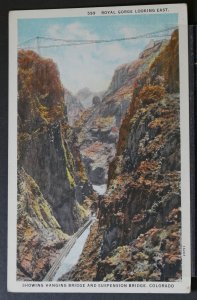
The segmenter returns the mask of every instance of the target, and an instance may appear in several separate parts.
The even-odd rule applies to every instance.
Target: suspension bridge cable
[[[39,48],[49,48],[58,47],[71,46],[75,46],[93,44],[108,43],[120,41],[136,40],[137,39],[142,38],[159,37],[170,36],[170,34],[159,35],[162,33],[168,32],[176,29],[177,27],[178,26],[174,26],[165,29],[153,32],[143,34],[136,36],[131,37],[127,37],[111,39],[90,40],[77,40],[59,39],[47,37],[41,37],[39,36],[35,38],[30,39],[19,45],[23,45],[26,44],[31,41],[36,40],[34,41],[46,40],[63,42],[64,43],[60,44],[39,45]],[[32,47],[28,46],[24,47],[20,46],[19,49],[29,49],[29,48],[33,49],[37,49],[37,47]]]

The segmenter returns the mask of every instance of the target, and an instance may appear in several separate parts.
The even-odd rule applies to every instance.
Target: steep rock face
[[[181,225],[180,221],[181,217],[180,210],[181,203],[180,190],[180,149],[179,108],[178,79],[175,85],[171,86],[172,76],[175,77],[177,65],[172,64],[172,60],[169,49],[176,49],[177,53],[173,53],[174,57],[178,58],[178,32],[174,32],[168,45],[157,57],[150,67],[150,71],[137,79],[135,94],[130,110],[123,123],[120,132],[121,137],[118,144],[118,154],[110,167],[109,178],[109,189],[106,198],[101,202],[100,221],[100,226],[106,226],[101,253],[102,259],[98,267],[96,278],[106,280],[149,280],[180,280],[181,274],[180,231]],[[120,262],[115,258],[122,256]],[[162,85],[157,85],[159,79]],[[111,253],[113,258],[107,257]]]
[[[68,122],[70,126],[74,126],[73,125],[80,117],[84,110],[84,108],[80,101],[75,97],[67,90],[65,90],[65,101],[67,109]]]
[[[74,160],[68,141],[69,132],[70,130],[65,123],[57,122],[47,126],[32,134],[19,143],[19,163],[35,180],[38,184],[44,196],[51,205],[55,216],[62,227],[69,235],[76,231],[83,221],[80,215],[78,208],[77,200],[81,203],[85,198],[85,194],[81,194],[84,188],[87,193],[92,190],[89,185],[82,165],[80,161]],[[82,168],[80,174],[80,167]]]
[[[177,114],[179,111],[179,99],[169,95],[159,101],[147,107],[139,109],[130,120],[129,135],[126,148],[122,154],[117,157],[113,163],[112,179],[110,180],[108,192],[105,199],[101,202],[100,225],[108,227],[104,236],[103,245],[101,252],[103,259],[114,249],[125,244],[129,244],[133,245],[133,241],[149,230],[155,228],[163,232],[163,227],[169,235],[174,232],[177,236],[177,241],[172,252],[164,247],[160,254],[162,262],[161,268],[164,268],[165,264],[164,254],[174,255],[180,260],[179,234],[180,226],[180,213],[179,209],[180,205],[180,144],[179,121]],[[174,208],[176,211],[176,216],[174,219],[170,217]],[[160,240],[158,237],[158,248],[163,242],[163,236]],[[176,280],[180,275],[180,262],[177,271],[179,274]],[[151,264],[153,262],[147,258]],[[152,253],[153,256],[157,254]]]
[[[91,91],[86,87],[82,89],[81,89],[77,92],[76,96],[75,96],[77,100],[81,103],[84,108],[87,109],[91,107],[93,105],[94,105],[93,101],[94,97],[97,97],[102,98],[103,93],[102,91],[97,93]]]
[[[110,85],[108,89],[104,94],[101,102],[91,108],[83,113],[81,119],[76,124],[76,129],[79,139],[80,150],[87,170],[89,179],[93,183],[91,184],[99,185],[107,183],[108,173],[108,168],[110,163],[114,157],[116,150],[116,145],[119,135],[119,128],[133,98],[133,91],[136,77],[143,73],[149,66],[149,65],[163,48],[166,44],[166,41],[160,41],[154,43],[148,50],[146,49],[137,60],[131,63],[118,67],[114,74]]]
[[[167,42],[162,40],[163,41],[152,41],[139,56],[139,58],[135,61],[131,63],[126,64],[119,66],[115,71],[112,80],[108,89],[105,95],[109,95],[109,94],[113,93],[124,85],[128,85],[131,86],[133,82],[139,74],[143,72],[149,65],[151,62],[159,52],[165,46]]]
[[[31,133],[43,126],[65,118],[66,114],[66,107],[64,103],[64,89],[60,81],[59,74],[56,66],[51,59],[44,59],[32,51],[25,51],[21,50],[18,54],[18,131],[26,133]]]
[[[157,56],[148,69],[138,76],[134,82],[133,99],[130,105],[129,111],[122,122],[116,155],[109,168],[108,192],[99,202],[99,230],[103,236],[98,256],[100,261],[96,261],[97,271],[94,280],[98,281],[119,280],[176,281],[181,279],[181,250],[180,243],[181,221],[180,161],[180,133],[178,80],[177,73],[178,66],[171,62],[177,61],[178,53],[178,33],[176,30],[168,43]],[[81,276],[79,271],[73,278]],[[170,82],[174,77],[175,83]],[[89,271],[83,269],[83,273]]]
[[[47,201],[44,198],[38,186],[31,176],[26,173],[22,168],[18,173],[18,194],[17,235],[17,280],[41,280],[52,265],[55,256],[68,239],[68,235],[62,232],[61,228],[54,216],[51,208]]]
[[[18,166],[23,168],[37,183],[45,199],[50,203],[54,215],[65,232],[71,234],[77,230],[86,215],[79,203],[85,199],[84,189],[88,193],[91,189],[87,180],[83,165],[80,160],[80,155],[76,145],[74,134],[68,125],[64,97],[64,89],[61,84],[58,71],[55,64],[51,60],[42,58],[38,55],[31,51],[20,51],[18,58],[18,89],[19,93],[18,102]]]

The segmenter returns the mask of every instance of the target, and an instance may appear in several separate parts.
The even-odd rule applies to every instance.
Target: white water
[[[106,192],[107,188],[107,184],[102,184],[104,185],[93,185],[93,189],[100,195],[104,195]]]
[[[90,232],[90,228],[94,221],[86,228],[86,229],[82,234],[76,241],[74,245],[71,249],[68,255],[63,259],[61,264],[58,270],[53,279],[53,281],[58,281],[59,278],[63,275],[69,272],[77,263],[81,254],[86,241],[88,236]]]

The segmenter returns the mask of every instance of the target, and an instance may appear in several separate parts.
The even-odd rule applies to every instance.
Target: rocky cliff
[[[77,92],[76,96],[75,96],[77,100],[81,103],[84,108],[87,109],[91,107],[91,106],[95,104],[94,103],[93,101],[94,97],[97,97],[102,98],[104,92],[100,92],[96,93],[91,91],[89,88],[85,87],[86,88],[81,89]]]
[[[44,198],[38,186],[33,179],[33,178],[26,173],[22,167],[18,173],[18,203],[17,212],[18,210],[17,219],[17,276],[18,280],[42,280],[44,276],[49,269],[53,262],[55,257],[68,239],[70,237],[64,233],[54,216],[51,208],[47,201]]]
[[[159,41],[155,42],[141,53],[138,59],[134,62],[119,66],[115,71],[112,80],[108,89],[104,94],[100,102],[96,100],[94,105],[83,113],[80,120],[75,125],[79,140],[80,149],[90,182],[96,185],[106,184],[108,176],[108,167],[115,155],[116,149],[116,145],[119,135],[119,129],[126,113],[133,98],[133,91],[136,77],[143,73],[148,69],[150,64],[166,45],[167,41]]]
[[[86,197],[78,191],[78,200],[76,196],[76,186],[81,186],[81,190],[90,189],[83,165],[80,160],[80,154],[76,145],[76,138],[67,121],[66,107],[64,101],[65,92],[60,80],[58,71],[55,65],[51,60],[42,58],[30,51],[21,51],[19,54],[19,69],[18,88],[19,92],[18,105],[18,118],[19,122],[18,135],[18,156],[19,166],[22,166],[25,170],[36,182],[39,186],[44,196],[52,207],[55,216],[62,227],[69,234],[74,232],[78,227],[80,223],[80,217],[77,201],[81,202]]]
[[[108,189],[106,195],[98,202],[99,210],[98,215],[99,223],[97,231],[93,230],[94,237],[102,235],[102,241],[98,244],[99,250],[95,251],[91,243],[92,236],[88,240],[82,257],[84,264],[76,273],[74,269],[69,278],[78,280],[127,281],[140,280],[155,281],[177,281],[181,279],[181,249],[180,242],[181,220],[180,162],[179,78],[178,73],[178,31],[174,31],[170,40],[156,56],[147,68],[135,78],[134,82],[130,84],[133,90],[132,95],[132,101],[129,106],[129,111],[125,116],[121,125],[116,155],[109,167]],[[86,267],[86,260],[88,264],[92,257],[92,265],[90,272]]]
[[[115,71],[113,76],[109,87],[105,94],[106,95],[112,94],[113,93],[120,88],[124,86],[131,86],[135,80],[137,76],[147,69],[149,65],[163,48],[166,44],[167,42],[166,40],[163,40],[159,41],[151,41],[147,46],[141,54],[140,52],[138,59],[130,63],[119,66]]]
[[[83,207],[82,202],[92,191],[91,185],[89,185],[86,174],[77,145],[77,139],[73,131],[68,124],[67,111],[65,104],[65,91],[61,83],[57,68],[53,61],[49,59],[44,59],[32,51],[20,51],[18,55],[18,169],[19,173],[18,178],[19,187],[18,192],[18,201],[19,205],[18,216],[18,261],[19,269],[27,275],[34,279],[42,278],[43,272],[42,267],[46,269],[44,265],[50,266],[50,260],[57,248],[61,246],[65,241],[68,234],[73,234],[81,225],[87,217],[88,211]],[[36,265],[40,260],[40,266]]]
[[[80,101],[75,97],[67,90],[65,88],[65,103],[67,108],[67,112],[68,122],[70,126],[73,126],[75,122],[79,119],[84,110],[84,108]]]

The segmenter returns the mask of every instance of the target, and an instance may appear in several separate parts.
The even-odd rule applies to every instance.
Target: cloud
[[[60,47],[50,51],[50,55],[57,64],[60,71],[61,80],[66,88],[75,94],[80,88],[87,87],[94,91],[106,90],[109,85],[115,69],[121,64],[130,62],[138,56],[137,51],[131,51],[130,42],[111,42],[113,43],[91,44],[85,45]],[[48,36],[56,38],[70,40],[95,40],[103,38],[96,33],[90,28],[78,22],[75,22],[70,24],[61,26],[58,24],[51,25],[48,29]],[[121,27],[119,32],[126,37],[131,32],[125,27]],[[133,34],[135,31],[133,28]]]
[[[61,26],[58,24],[54,24],[52,25],[48,28],[48,32],[47,32],[50,37],[57,37],[57,35],[59,36],[61,32]]]
[[[126,37],[125,38],[137,36],[139,33],[136,28],[129,26],[124,26],[122,27],[121,27],[119,31],[121,36],[122,35],[124,36],[122,37]]]
[[[79,23],[75,23],[68,25],[65,29],[65,35],[72,36],[80,39],[80,38],[84,37],[82,38],[86,40],[92,39],[96,39],[98,38],[96,34],[92,32],[84,26],[83,26]]]
[[[70,40],[75,40],[82,39],[86,40],[93,39],[98,39],[98,36],[85,26],[77,22],[66,25],[59,26],[61,25],[58,24],[54,24],[48,28],[48,32],[49,36],[59,38]]]

